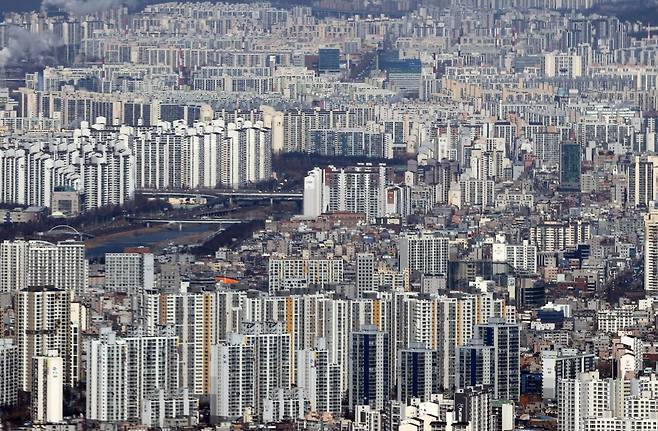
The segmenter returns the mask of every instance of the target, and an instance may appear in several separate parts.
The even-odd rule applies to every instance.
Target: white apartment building
[[[572,78],[577,78],[583,75],[583,62],[581,56],[574,53],[551,52],[544,54],[544,72],[547,77],[551,78],[564,76]]]
[[[17,378],[18,374],[18,349],[11,339],[0,339],[0,406],[6,407],[15,405],[17,401],[17,395],[19,383]]]
[[[303,203],[303,215],[306,217],[317,217],[328,211],[325,197],[329,195],[324,178],[324,170],[316,167],[308,173],[304,180]]]
[[[190,396],[188,390],[185,388],[177,392],[168,394],[164,390],[160,390],[156,393],[145,397],[142,408],[141,424],[147,427],[157,427],[164,428],[170,426],[177,426],[182,424],[190,426],[194,426],[198,424],[199,420],[198,406],[199,402],[197,398]]]
[[[375,166],[368,164],[360,165],[347,168],[336,168],[330,165],[324,169],[317,168],[309,172],[305,180],[304,192],[305,208],[304,216],[315,217],[322,213],[328,213],[343,212],[365,214],[369,221],[376,217],[386,215],[386,169],[384,165]]]
[[[128,347],[128,395],[127,412],[129,418],[141,418],[143,400],[148,396],[160,390],[170,393],[176,392],[179,388],[178,338],[174,335],[166,334],[159,336],[144,336],[138,333],[124,338]]]
[[[184,122],[160,123],[155,126],[137,128],[108,125],[105,117],[99,117],[91,127],[85,120],[70,136],[57,137],[54,142],[24,141],[7,143],[0,146],[0,202],[51,207],[55,187],[69,187],[82,195],[83,210],[109,205],[122,205],[132,199],[137,188],[214,188],[218,186],[236,188],[268,180],[271,176],[271,157],[272,153],[271,132],[260,120],[254,122],[238,118],[233,122],[226,122],[222,119],[196,123],[190,128]]]
[[[484,345],[491,346],[494,348],[494,383],[492,386],[494,399],[500,399],[511,400],[517,402],[520,395],[520,326],[506,323],[504,319],[500,318],[491,318],[488,323],[476,325],[475,336],[484,341]]]
[[[238,118],[233,122],[227,122],[223,119],[197,122],[190,127],[183,121],[163,122],[147,130],[137,132],[134,138],[135,142],[134,148],[136,163],[137,188],[212,188],[219,187],[237,188],[267,180],[271,177],[272,140],[270,129],[264,126],[262,121],[251,121]]]
[[[119,253],[107,253],[105,256],[105,286],[108,291],[126,293],[130,295],[139,295],[146,290],[151,290],[155,287],[154,262],[154,255],[146,249],[133,252]]]
[[[269,277],[269,288],[270,294],[283,290],[293,290],[296,288],[305,288],[311,285],[317,285],[323,287],[330,284],[339,284],[343,282],[343,259],[270,259],[268,275]]]
[[[574,220],[567,222],[550,220],[546,220],[530,227],[530,242],[536,245],[539,251],[553,252],[576,248],[578,244],[586,243],[591,237],[591,227],[589,221],[579,220]]]
[[[495,207],[495,184],[493,180],[485,180],[469,178],[459,180],[459,186],[460,208],[472,206],[475,207]]]
[[[415,271],[425,274],[434,275],[447,274],[448,269],[449,247],[449,242],[448,238],[434,233],[424,232],[412,233],[408,232],[400,235],[398,244],[400,268],[402,270],[406,269]]]
[[[607,310],[602,310],[598,312],[596,318],[597,330],[602,332],[616,334],[619,332],[638,325],[639,321],[637,316],[635,307],[629,306],[624,306],[624,307]]]
[[[568,349],[564,348],[559,350],[543,351],[541,355],[542,365],[542,395],[544,399],[554,399],[557,395],[557,387],[559,382],[564,379],[574,379],[581,373],[593,371],[596,363],[596,356],[591,353],[584,353],[580,352],[576,349]]]
[[[64,374],[64,362],[62,357],[58,355],[57,351],[48,350],[44,355],[35,356],[33,359],[33,378],[31,384],[31,414],[32,422],[36,424],[55,424],[63,421],[63,408],[64,398],[63,394]]]
[[[24,148],[18,146],[0,147],[0,202],[20,204],[25,205],[50,206],[52,202],[53,178],[55,163],[51,155],[41,151],[43,144],[37,143]]]
[[[629,205],[636,206],[650,207],[652,201],[656,201],[658,197],[658,155],[636,155],[633,159],[628,172],[628,194],[627,198]]]
[[[339,417],[341,413],[342,390],[341,369],[340,364],[330,363],[329,352],[326,348],[326,341],[322,338],[318,338],[318,346],[314,349],[297,350],[296,384],[298,388],[303,389],[310,403],[310,410],[319,413],[329,412],[334,417]]]
[[[523,240],[522,244],[509,244],[502,240],[497,239],[492,246],[492,262],[506,262],[515,269],[519,271],[524,271],[532,274],[537,273],[537,246],[531,243],[527,240]]]
[[[0,292],[13,292],[33,286],[50,286],[60,289],[68,290],[78,294],[84,293],[88,285],[88,262],[85,257],[85,247],[83,243],[74,241],[64,241],[53,244],[48,242],[32,240],[28,241],[20,240],[10,241],[6,240],[0,243]]]
[[[213,346],[211,352],[211,381],[210,398],[211,416],[218,418],[235,418],[241,416],[247,409],[255,405],[255,393],[254,389],[255,381],[254,371],[255,353],[253,347],[247,343],[243,336],[236,334],[231,334],[225,342]]]
[[[211,416],[218,418],[234,418],[243,414],[245,406],[252,407],[254,414],[262,417],[265,399],[280,389],[286,390],[291,388],[291,374],[292,364],[290,335],[283,332],[283,324],[275,322],[245,322],[242,326],[241,334],[232,334],[227,342],[213,346],[211,357]]]
[[[86,347],[87,357],[86,379],[87,383],[86,396],[86,419],[107,422],[122,421],[128,419],[128,347],[126,341],[117,337],[109,328],[102,328],[98,339],[89,340]]]
[[[658,295],[658,211],[652,211],[644,216],[644,265],[644,288],[647,296],[653,296]]]
[[[202,395],[210,393],[210,362],[211,346],[220,342],[218,337],[221,332],[226,333],[226,327],[233,328],[233,312],[225,310],[226,304],[222,299],[222,295],[211,292],[187,292],[186,288],[182,288],[180,293],[164,293],[148,292],[144,296],[144,303],[153,305],[145,307],[144,318],[148,325],[144,328],[146,334],[155,334],[159,333],[161,325],[171,327],[178,338],[179,360],[179,378],[180,386],[188,388],[191,395]]]
[[[144,399],[163,390],[167,393],[173,393],[179,389],[177,337],[173,335],[145,336],[138,334],[126,337],[116,337],[114,333],[104,328],[99,339],[88,342],[87,377],[87,417],[103,421],[137,419],[142,417]]]
[[[290,389],[276,389],[266,397],[263,403],[263,413],[262,418],[265,423],[278,422],[289,420],[302,420],[310,410],[310,404],[304,391],[298,388]]]
[[[627,380],[603,379],[599,377],[598,371],[579,374],[576,379],[564,379],[558,382],[558,431],[565,431],[651,430],[658,426],[658,393],[648,385],[646,380]],[[655,381],[655,376],[651,379]]]

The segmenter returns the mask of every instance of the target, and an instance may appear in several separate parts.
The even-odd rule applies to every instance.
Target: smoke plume
[[[0,52],[0,67],[6,66],[7,64],[16,63],[21,60],[27,60],[35,62],[40,62],[45,57],[51,54],[53,48],[61,45],[61,41],[51,33],[42,32],[40,33],[34,33],[21,27],[11,26],[6,28],[6,46]]]
[[[70,15],[76,15],[78,16],[92,14],[120,7],[123,5],[133,7],[139,3],[139,0],[43,0],[41,8],[44,12],[50,9],[60,9]]]

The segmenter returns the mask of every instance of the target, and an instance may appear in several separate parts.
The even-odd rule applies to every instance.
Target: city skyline
[[[11,430],[193,431],[284,430],[375,431],[658,431],[658,2],[604,0],[326,0],[282,1],[40,0],[0,4],[0,428]]]

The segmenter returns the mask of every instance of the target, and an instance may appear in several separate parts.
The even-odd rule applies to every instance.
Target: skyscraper
[[[493,391],[494,399],[503,399],[507,400],[518,401],[520,393],[520,330],[518,325],[508,324],[504,319],[498,318],[490,318],[488,324],[476,325],[476,336],[482,339],[485,346],[490,346],[494,348],[494,368]]]
[[[175,393],[179,389],[178,374],[177,337],[166,332],[157,336],[145,336],[139,333],[126,337],[118,337],[111,331],[104,327],[98,340],[93,340],[88,343],[87,375],[87,417],[103,421],[116,421],[141,418],[144,400],[162,390],[169,394]]]
[[[628,171],[628,203],[633,206],[649,207],[651,202],[656,200],[658,193],[658,155],[638,155],[634,156]]]
[[[369,405],[372,409],[379,410],[383,409],[389,397],[389,336],[387,332],[379,332],[376,327],[367,325],[358,330],[352,332],[350,339],[349,396],[349,409],[354,412],[357,405]]]
[[[70,323],[70,292],[46,286],[38,286],[21,290],[16,297],[16,324],[15,337],[19,352],[19,360],[18,364],[20,388],[24,391],[29,391],[32,386],[32,361],[35,356],[41,356],[50,351],[55,351],[63,358],[65,370],[65,384],[74,384],[66,377],[70,375],[68,371],[71,362],[69,357],[70,335],[69,327]]]
[[[495,374],[495,350],[493,346],[487,346],[480,338],[473,338],[470,342],[459,349],[459,381],[457,387],[462,388],[478,385],[489,386],[493,386]]]
[[[244,322],[240,334],[232,334],[228,341],[212,347],[210,396],[211,402],[211,415],[216,418],[234,418],[243,414],[245,407],[251,407],[256,415],[263,415],[263,401],[278,389],[288,390],[291,386],[291,346],[290,335],[284,332],[282,323],[267,321],[265,322]]]
[[[581,148],[578,143],[568,142],[563,142],[561,146],[560,161],[560,188],[566,191],[580,191],[581,169]]]
[[[326,348],[326,343],[323,338],[319,338],[315,349],[306,349],[297,351],[297,366],[296,370],[297,376],[296,381],[298,388],[303,388],[309,399],[311,410],[318,413],[322,413],[326,412],[331,413],[333,417],[339,417],[341,413],[342,390],[341,373],[340,365],[335,363],[331,363],[329,359],[329,352]]]
[[[128,374],[128,392],[127,413],[129,419],[141,417],[143,400],[163,389],[167,393],[173,393],[179,389],[178,354],[178,338],[168,330],[163,330],[162,334],[155,336],[145,336],[139,331],[135,334],[124,338],[128,349],[127,362]]]
[[[0,407],[7,406],[13,406],[17,401],[17,394],[19,383],[17,378],[18,374],[18,349],[11,339],[0,339]]]
[[[651,211],[644,216],[645,238],[644,251],[644,289],[647,296],[654,296],[658,294],[658,211]]]
[[[412,398],[418,398],[422,401],[429,401],[432,394],[439,393],[439,378],[438,359],[439,355],[437,351],[428,349],[421,345],[415,344],[404,349],[400,349],[398,355],[397,400],[408,405]]]
[[[128,353],[128,347],[126,341],[116,337],[115,333],[108,328],[102,328],[98,339],[89,340],[87,344],[86,393],[86,416],[89,420],[106,421],[110,422],[127,420],[128,416]]]
[[[218,332],[216,325],[218,323],[215,294],[211,292],[201,291],[187,291],[188,283],[184,283],[179,293],[162,293],[148,292],[144,302],[150,305],[144,309],[145,319],[148,325],[145,329],[150,334],[157,334],[162,326],[170,326],[178,337],[180,386],[188,388],[192,395],[202,395],[210,392],[210,354],[211,346],[219,341],[217,338]]]
[[[244,336],[239,334],[230,334],[225,342],[213,346],[211,352],[211,376],[210,399],[210,413],[213,420],[237,418],[243,414],[246,409],[254,406],[254,387],[255,383],[254,368],[254,351],[253,346],[247,343]]]
[[[324,191],[324,171],[320,168],[314,168],[313,170],[309,171],[304,180],[303,205],[303,215],[306,217],[317,217],[325,211],[325,198],[326,194]]]

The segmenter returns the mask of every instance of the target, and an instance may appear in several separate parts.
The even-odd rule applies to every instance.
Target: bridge
[[[303,193],[299,192],[265,192],[255,191],[223,190],[204,189],[194,190],[164,190],[142,189],[136,191],[136,194],[147,196],[164,197],[199,197],[209,199],[226,198],[240,200],[263,200],[268,199],[271,201],[299,201],[303,200]]]
[[[131,218],[131,221],[149,224],[172,224],[179,225],[179,227],[184,224],[202,224],[225,225],[239,224],[251,221],[251,219],[240,219],[218,218],[206,218],[184,219],[155,218],[154,218]]]
[[[63,235],[78,236],[80,241],[83,241],[83,238],[94,238],[94,236],[88,233],[82,232],[71,226],[62,224],[63,225],[58,225],[51,228],[45,232],[38,233],[43,236],[58,235]]]

